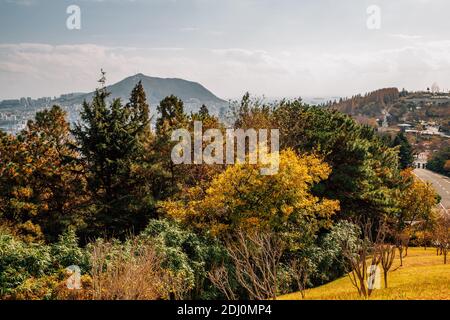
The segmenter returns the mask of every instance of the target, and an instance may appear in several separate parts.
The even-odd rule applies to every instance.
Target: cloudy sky
[[[201,83],[222,98],[237,98],[247,90],[254,94],[272,97],[287,97],[345,96],[391,86],[410,89],[423,89],[435,82],[442,88],[450,89],[450,1],[444,0],[163,0],[0,0],[0,99],[28,96],[36,97],[58,95],[62,93],[91,91],[95,87],[100,68],[105,68],[110,84],[138,72],[153,76],[183,78]],[[66,27],[67,7],[74,4],[81,8],[81,30],[70,30]],[[380,29],[367,28],[367,7],[377,5],[381,11]]]

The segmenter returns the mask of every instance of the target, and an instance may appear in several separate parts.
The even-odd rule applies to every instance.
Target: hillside
[[[173,94],[179,98],[184,102],[184,109],[187,114],[198,111],[203,104],[207,106],[211,114],[219,116],[225,114],[228,106],[228,102],[219,98],[199,83],[175,78],[162,78],[152,77],[141,74],[137,74],[126,78],[114,84],[107,86],[107,90],[111,93],[109,100],[116,98],[120,98],[124,102],[128,101],[130,93],[136,84],[141,80],[147,96],[147,99],[151,106],[151,113],[155,119],[156,111],[156,107],[162,99]],[[17,99],[6,100],[0,101],[0,130],[14,134],[24,128],[27,121],[33,118],[37,110],[41,110],[55,105],[59,105],[67,112],[69,121],[72,123],[79,121],[79,113],[81,104],[85,101],[91,101],[93,96],[94,92],[86,93],[77,92],[64,94],[56,98],[45,97],[34,99],[24,97]]]
[[[213,111],[218,111],[220,107],[226,105],[226,101],[219,98],[199,83],[189,81],[175,78],[162,78],[152,77],[141,74],[137,74],[126,78],[115,84],[106,87],[111,94],[110,99],[119,98],[123,99],[124,101],[128,100],[130,93],[136,84],[141,80],[147,95],[148,101],[153,105],[157,105],[165,97],[173,94],[181,99],[187,107],[188,111],[192,111],[198,108],[203,104],[207,105]],[[64,95],[57,99],[61,104],[70,105],[80,104],[85,100],[90,101],[94,92],[83,94]]]
[[[384,109],[389,105],[399,100],[400,94],[397,88],[384,88],[368,93],[364,95],[357,95],[347,99],[342,99],[338,102],[332,103],[330,107],[344,113],[355,116],[356,115],[362,115],[376,117],[381,116]]]
[[[404,260],[403,267],[400,267],[398,253],[388,277],[389,284],[389,288],[385,289],[375,290],[370,299],[394,300],[399,299],[408,299],[412,300],[425,299],[450,299],[450,265],[443,265],[443,256],[437,256],[435,248],[429,248],[426,250],[422,248],[409,248],[408,255]],[[355,289],[352,285],[348,277],[343,277],[327,284],[306,291],[305,299],[316,300],[360,299]],[[301,293],[294,293],[280,297],[281,300],[294,300],[301,299]]]
[[[359,122],[364,124],[368,124],[374,127],[397,128],[398,124],[406,123],[420,131],[423,125],[431,124],[439,126],[441,131],[448,134],[450,131],[450,94],[443,92],[409,92],[405,90],[400,91],[396,88],[384,88],[362,95],[358,95],[325,104],[324,106],[350,115]]]
[[[148,101],[153,105],[157,105],[162,99],[173,94],[181,99],[185,103],[188,113],[192,109],[200,108],[202,104],[207,105],[213,111],[217,111],[222,107],[227,105],[227,101],[223,100],[219,98],[199,83],[176,78],[164,78],[152,77],[141,74],[137,74],[126,78],[114,84],[107,86],[108,91],[111,92],[110,99],[119,98],[127,101],[132,90],[137,83],[141,80],[147,95]],[[8,111],[32,109],[46,107],[56,104],[64,106],[70,106],[79,105],[85,100],[90,101],[95,92],[83,93],[78,92],[63,94],[56,98],[44,97],[37,99],[26,98],[24,97],[18,99],[6,100],[0,101],[0,110],[4,111]]]

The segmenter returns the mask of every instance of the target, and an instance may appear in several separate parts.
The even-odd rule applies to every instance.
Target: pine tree
[[[174,130],[181,128],[188,128],[188,118],[184,111],[183,101],[173,95],[171,95],[163,99],[157,108],[159,116],[156,122],[156,128],[155,161],[161,164],[161,167],[165,175],[169,177],[169,183],[161,192],[161,197],[166,197],[174,194],[179,189],[177,184],[182,184],[183,176],[183,168],[174,165],[171,159],[171,151],[176,142],[171,141],[171,135]]]
[[[147,102],[146,94],[141,81],[139,81],[137,85],[132,90],[129,102],[126,106],[134,118],[132,120],[132,124],[136,126],[134,129],[138,131],[142,131],[147,133],[149,132],[150,118],[150,108]]]
[[[377,221],[385,215],[390,214],[395,207],[393,195],[399,179],[398,160],[397,150],[384,144],[382,140],[372,128],[358,124],[350,117],[339,112],[306,105],[299,101],[284,103],[277,107],[274,113],[275,122],[274,126],[280,129],[280,149],[292,148],[300,154],[311,152],[323,156],[324,161],[330,165],[333,170],[329,178],[318,185],[314,190],[318,196],[323,196],[340,201],[341,211],[335,218],[355,218],[359,219],[368,218]]]
[[[84,102],[81,114],[82,122],[76,125],[73,133],[78,142],[80,151],[87,173],[88,186],[94,200],[91,210],[94,214],[91,227],[103,228],[107,233],[120,236],[131,230],[137,230],[144,226],[148,214],[152,212],[152,199],[137,199],[137,195],[145,182],[136,172],[141,164],[144,153],[142,139],[149,130],[149,110],[142,84],[138,83],[131,93],[130,102],[124,106],[119,99],[114,99],[108,107],[107,99],[110,95],[105,86],[105,75],[102,71],[101,88],[97,89],[91,103]]]
[[[413,150],[413,149],[403,132],[401,132],[396,135],[392,144],[393,147],[399,147],[399,164],[401,169],[405,169],[411,167],[414,161]]]
[[[161,136],[166,134],[170,132],[174,129],[184,127],[188,118],[184,112],[184,106],[183,101],[179,99],[176,96],[172,95],[167,97],[162,100],[157,108],[160,116],[157,120],[156,125],[157,134]]]
[[[200,109],[198,113],[200,119],[208,119],[210,116],[209,110],[208,110],[207,106],[203,104]]]

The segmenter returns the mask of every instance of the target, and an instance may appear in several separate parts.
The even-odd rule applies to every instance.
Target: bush
[[[346,261],[343,256],[341,243],[347,242],[351,245],[356,246],[360,236],[360,231],[359,227],[347,221],[340,221],[333,226],[328,234],[325,235],[320,242],[320,246],[323,254],[321,259],[318,265],[318,269],[315,275],[315,280],[316,284],[320,284],[329,281],[333,280],[345,274],[346,270]]]
[[[57,243],[53,245],[47,245],[39,243],[27,243],[18,239],[4,230],[0,230],[0,297],[5,298],[17,298],[44,299],[50,297],[53,288],[58,282],[64,280],[64,272],[65,268],[71,265],[78,265],[86,270],[88,267],[88,257],[86,251],[77,246],[77,239],[73,231],[69,231],[63,235]]]
[[[193,299],[195,298],[208,299],[215,298],[218,294],[216,290],[207,280],[207,274],[213,265],[217,264],[225,259],[226,253],[225,249],[217,241],[200,236],[193,232],[181,228],[177,223],[167,220],[151,220],[146,228],[140,236],[141,238],[150,239],[155,246],[158,253],[162,255],[163,259],[163,266],[176,274],[183,274],[187,280],[187,284],[190,290],[189,298]]]
[[[0,234],[0,296],[7,297],[14,294],[14,289],[18,287],[31,277],[41,277],[50,272],[52,265],[52,259],[49,247],[37,244],[27,244],[14,238],[14,236],[7,234]]]
[[[51,252],[53,260],[56,265],[61,267],[66,268],[72,265],[76,265],[80,267],[82,273],[88,272],[90,268],[90,258],[88,252],[84,249],[78,246],[78,239],[74,230],[70,229],[59,237],[59,241],[51,246]]]
[[[167,299],[172,292],[178,299],[186,289],[183,277],[172,277],[172,274],[162,267],[161,257],[157,254],[153,245],[147,242],[139,241],[136,239],[130,239],[123,244],[116,241],[109,242],[100,240],[90,246],[92,250],[92,298],[100,300],[144,300]]]

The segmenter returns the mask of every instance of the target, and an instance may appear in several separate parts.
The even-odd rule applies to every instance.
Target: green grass
[[[388,288],[384,289],[384,280],[381,275],[381,284],[382,288],[374,291],[369,299],[393,300],[419,300],[423,299],[444,300],[450,300],[450,264],[443,265],[443,256],[437,256],[435,248],[409,248],[408,252],[408,256],[404,258],[402,267],[400,267],[400,262],[396,251],[396,257],[391,270],[388,275]],[[305,299],[320,300],[361,299],[357,293],[356,288],[352,285],[349,277],[345,276],[327,284],[312,289],[306,290]],[[302,298],[300,293],[293,293],[279,297],[280,300],[297,300]]]

